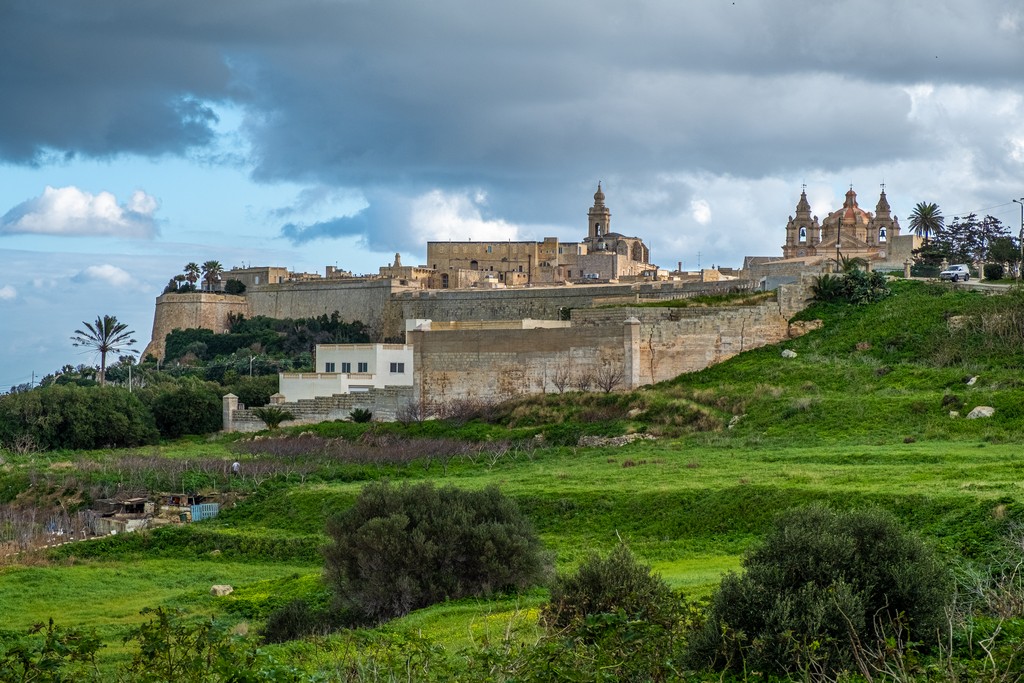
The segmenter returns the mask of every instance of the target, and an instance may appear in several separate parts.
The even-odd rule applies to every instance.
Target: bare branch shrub
[[[572,384],[573,387],[582,392],[587,392],[595,385],[595,377],[592,371],[588,369],[583,369],[573,375]]]
[[[605,393],[610,393],[623,383],[624,377],[624,368],[620,364],[609,361],[604,361],[594,374],[594,383]]]
[[[572,367],[570,363],[558,363],[555,368],[554,372],[552,376],[551,382],[559,394],[563,394],[570,386],[572,381]]]

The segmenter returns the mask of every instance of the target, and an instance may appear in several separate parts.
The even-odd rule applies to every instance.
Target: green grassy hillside
[[[393,441],[370,460],[346,459],[325,451],[331,441],[305,438],[309,449],[293,448],[288,456],[247,453],[245,440],[178,442],[145,452],[155,460],[241,459],[244,471],[275,465],[262,480],[222,478],[210,467],[194,480],[217,490],[233,488],[249,495],[217,519],[189,526],[68,545],[27,567],[15,560],[0,569],[0,613],[6,614],[6,635],[52,616],[68,625],[94,626],[113,639],[141,606],[175,606],[195,614],[217,613],[255,627],[288,598],[304,597],[317,604],[327,601],[318,552],[327,518],[351,504],[364,482],[376,479],[433,480],[475,489],[495,483],[528,513],[561,571],[572,569],[592,550],[608,550],[622,540],[675,586],[696,597],[709,595],[724,572],[737,569],[744,551],[759,540],[779,512],[818,501],[842,509],[877,507],[888,509],[939,549],[951,563],[984,559],[1012,521],[1024,519],[1024,381],[1024,294],[993,296],[915,282],[898,282],[891,297],[871,306],[814,305],[798,317],[823,322],[822,328],[800,338],[746,353],[707,370],[637,391],[606,395],[573,393],[526,398],[488,411],[488,417],[459,424],[367,425],[328,423],[311,431],[355,444],[385,435]],[[536,609],[546,594],[542,589],[517,598],[453,603],[422,610],[374,632],[379,636],[413,631],[449,648],[464,647],[511,624],[536,629]],[[42,481],[75,475],[78,486],[111,475],[124,452],[5,457],[0,486],[9,500]],[[473,448],[453,458],[397,458],[408,438],[443,438],[472,442]],[[645,432],[658,437],[621,447],[584,448],[573,445],[581,434],[614,434]],[[204,594],[212,582],[235,583],[236,594],[222,599]],[[963,416],[979,404],[996,407],[992,418],[969,420]],[[105,590],[112,577],[123,577],[124,592]],[[300,658],[300,646],[281,646],[281,656]],[[56,580],[72,591],[54,590]]]

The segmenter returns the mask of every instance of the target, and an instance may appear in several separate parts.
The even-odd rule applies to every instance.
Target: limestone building
[[[557,238],[547,237],[541,242],[526,241],[488,242],[459,241],[427,242],[427,266],[436,272],[434,288],[462,288],[492,284],[504,286],[582,281],[640,278],[656,272],[656,266],[651,265],[649,249],[639,237],[630,237],[610,230],[611,213],[604,202],[605,196],[599,182],[592,207],[588,211],[588,234],[581,242],[560,242]]]
[[[847,193],[843,206],[829,214],[820,224],[817,216],[812,216],[805,189],[801,194],[796,209],[796,215],[790,217],[786,227],[786,241],[783,247],[783,255],[785,259],[821,256],[835,258],[837,254],[844,257],[858,257],[870,260],[889,260],[891,246],[900,236],[900,227],[897,219],[891,215],[891,210],[883,187],[874,214],[860,208],[857,202],[857,196],[852,186]]]

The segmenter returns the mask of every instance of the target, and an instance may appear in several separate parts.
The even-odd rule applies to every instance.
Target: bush
[[[371,410],[360,408],[356,408],[349,412],[349,418],[352,422],[359,423],[367,423],[372,421],[373,415]]]
[[[164,438],[172,439],[188,434],[205,434],[219,431],[222,426],[222,400],[212,385],[192,380],[169,386],[163,385],[146,394],[158,430]]]
[[[325,550],[327,582],[332,586],[338,605],[354,623],[378,623],[441,601],[519,589],[542,582],[550,563],[532,526],[514,502],[493,486],[480,491],[466,491],[452,487],[436,488],[430,483],[395,487],[385,482],[370,484],[363,489],[352,508],[329,521],[327,531],[331,542]]]
[[[273,430],[278,428],[282,422],[296,419],[296,416],[288,410],[275,406],[263,406],[252,410],[253,414],[265,423],[269,429]]]
[[[107,447],[130,447],[157,442],[158,435],[150,413],[136,395],[118,387],[86,387],[57,385],[26,392],[6,395],[0,398],[0,443],[8,444],[27,436],[41,449],[93,449]]]
[[[246,285],[238,279],[227,279],[224,290],[226,294],[238,295],[243,294],[246,290]]]
[[[917,537],[901,530],[890,514],[860,511],[837,513],[819,505],[783,513],[761,545],[744,558],[744,575],[728,574],[713,598],[704,628],[692,636],[689,655],[695,667],[710,664],[721,669],[767,671],[779,674],[805,672],[810,668],[830,673],[854,666],[853,646],[872,649],[898,632],[903,635],[899,647],[933,638],[942,620],[950,586],[948,572]]]
[[[994,264],[990,263],[984,265],[983,270],[985,280],[1001,280],[1004,276],[1004,266],[1001,264]]]
[[[622,613],[627,619],[640,620],[670,629],[678,618],[680,602],[663,579],[651,573],[650,567],[639,563],[625,545],[619,545],[605,558],[592,554],[572,575],[558,577],[552,588],[550,601],[542,610],[542,621],[550,628],[559,630],[577,627],[585,622],[588,617],[600,614]]]
[[[264,643],[282,643],[313,635],[324,635],[332,631],[331,616],[326,610],[314,608],[302,599],[295,599],[270,614],[265,625],[260,634]]]

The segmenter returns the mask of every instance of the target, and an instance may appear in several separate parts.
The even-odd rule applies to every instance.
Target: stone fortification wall
[[[788,319],[806,305],[806,290],[800,286],[781,287],[775,300],[756,305],[713,308],[664,308],[625,306],[599,309],[574,309],[571,314],[572,327],[555,329],[449,329],[409,332],[409,341],[414,347],[414,384],[419,398],[427,407],[461,399],[505,400],[519,395],[557,392],[559,377],[573,387],[583,375],[595,378],[617,368],[621,377],[620,389],[655,383],[723,361],[743,351],[779,342],[792,336]]]
[[[608,368],[623,368],[626,362],[626,344],[628,329],[620,318],[617,324],[601,327],[518,330],[492,330],[413,331],[408,334],[414,349],[414,385],[424,407],[443,406],[448,402],[468,399],[505,400],[521,395],[556,392],[560,373],[570,385],[575,385],[584,374],[592,376]]]
[[[251,316],[261,315],[277,319],[288,318],[314,317],[338,311],[342,319],[348,321],[361,321],[369,326],[379,341],[385,338],[401,335],[403,322],[396,308],[390,305],[392,292],[419,291],[419,286],[403,286],[397,281],[389,279],[320,280],[284,283],[254,288],[246,293]]]
[[[401,316],[405,319],[430,319],[435,321],[472,320],[476,321],[533,319],[558,319],[562,310],[588,308],[601,305],[683,298],[693,296],[717,294],[752,288],[752,283],[740,280],[717,282],[655,282],[522,288],[499,290],[427,290],[396,295],[393,299],[401,308]]]
[[[558,320],[566,311],[602,305],[661,300],[722,293],[752,288],[752,283],[743,280],[718,282],[657,282],[518,288],[514,289],[422,290],[418,284],[402,285],[398,279],[327,279],[254,286],[241,296],[201,293],[164,295],[158,298],[152,340],[147,350],[162,359],[166,334],[176,328],[200,327],[225,332],[228,311],[251,316],[262,315],[278,319],[320,316],[338,311],[344,321],[363,321],[369,326],[376,341],[401,337],[406,319],[429,319],[435,321],[478,321],[534,319],[541,320]]]
[[[245,296],[198,292],[196,293],[168,293],[157,297],[151,341],[142,354],[142,359],[151,354],[160,359],[164,358],[166,335],[176,329],[204,328],[219,333],[228,331],[228,315],[233,314],[249,315],[249,304]]]
[[[572,322],[582,330],[591,327],[612,327],[620,325],[625,318],[632,316],[639,320],[639,384],[644,385],[665,381],[684,373],[697,371],[728,359],[744,351],[785,340],[789,335],[788,316],[784,315],[776,302],[771,304],[713,309],[700,308],[684,309],[627,307],[621,308],[574,311]]]
[[[373,419],[377,421],[394,421],[400,412],[413,401],[413,386],[400,387],[396,386],[356,393],[336,395],[276,404],[280,408],[287,410],[296,416],[296,420],[283,423],[287,426],[301,424],[312,424],[326,421],[346,419],[355,408],[370,410],[373,414]],[[254,414],[251,409],[241,408],[230,410],[225,405],[224,424],[225,431],[253,432],[265,429],[265,423]]]

